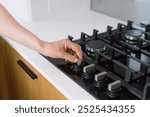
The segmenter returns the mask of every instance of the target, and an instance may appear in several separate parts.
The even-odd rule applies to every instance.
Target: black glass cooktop
[[[91,94],[97,99],[104,100],[133,100],[150,99],[150,25],[145,25],[145,31],[143,31],[133,27],[133,22],[128,20],[127,25],[118,23],[118,28],[114,29],[110,26],[107,27],[107,31],[102,33],[98,33],[99,31],[94,28],[92,36],[82,32],[80,39],[73,40],[73,37],[69,36],[68,38],[72,41],[80,45],[82,49],[83,53],[83,63],[79,65],[67,62],[61,59],[53,59],[48,57],[44,57],[52,63],[65,74],[81,87]]]

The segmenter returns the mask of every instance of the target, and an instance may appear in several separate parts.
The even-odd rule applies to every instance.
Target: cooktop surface
[[[115,99],[120,100],[129,100],[150,99],[150,25],[144,25],[145,31],[133,27],[133,21],[128,21],[126,25],[119,23],[118,24],[117,28],[114,28],[108,25],[106,32],[101,33],[100,34],[98,30],[94,29],[92,36],[82,32],[80,39],[73,39],[73,37],[69,36],[68,37],[70,40],[80,45],[82,49],[84,61],[80,64],[76,64],[67,62],[62,59],[53,59],[48,57],[44,57],[52,63],[59,69],[76,83],[83,88],[97,99],[106,100],[110,99],[111,100]]]

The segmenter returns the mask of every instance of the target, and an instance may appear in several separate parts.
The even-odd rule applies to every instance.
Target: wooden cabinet
[[[38,80],[32,80],[32,78],[30,78],[26,72],[21,68],[17,62],[17,61],[21,60],[26,64],[27,64],[25,60],[11,47],[8,44],[7,46],[7,52],[9,73],[10,77],[9,76],[9,81],[11,86],[11,90],[10,92],[12,99],[38,99],[38,88],[37,90],[38,84]],[[33,70],[34,72],[34,69]]]
[[[8,71],[7,64],[6,49],[6,44],[4,40],[0,37],[0,99],[10,99],[9,90],[8,86],[9,86],[7,81],[8,81],[9,76]]]
[[[10,95],[11,99],[18,100],[63,100],[67,98],[59,91],[49,82],[32,66],[20,55],[8,44],[6,44],[7,61],[8,69],[9,76],[7,76],[8,84],[10,91]],[[32,79],[33,76],[35,79]],[[36,75],[37,77],[36,79],[35,77]]]

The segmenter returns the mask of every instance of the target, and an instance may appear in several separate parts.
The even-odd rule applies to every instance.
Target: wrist
[[[45,50],[45,46],[46,42],[41,40],[40,39],[39,45],[38,52],[42,54],[43,54],[44,50]]]
[[[40,44],[40,49],[39,53],[40,53],[46,56],[49,56],[49,53],[48,52],[51,46],[51,42],[41,41]]]

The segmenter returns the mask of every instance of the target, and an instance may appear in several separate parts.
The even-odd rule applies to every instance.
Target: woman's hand
[[[26,29],[17,22],[9,13],[0,3],[0,34],[5,36],[29,48],[38,52],[39,52],[44,55],[47,56],[54,58],[63,58],[71,62],[77,63],[79,59],[82,60],[82,52],[80,46],[76,44],[71,42],[70,40],[66,39],[54,42],[45,42],[43,41],[31,32],[30,31]]]
[[[68,61],[75,63],[79,62],[77,61],[80,60],[82,61],[82,54],[81,47],[77,44],[72,42],[68,39],[66,39],[62,40],[53,42],[44,42],[43,47],[41,48],[43,48],[41,53],[46,56],[48,56],[54,58],[63,58]]]

